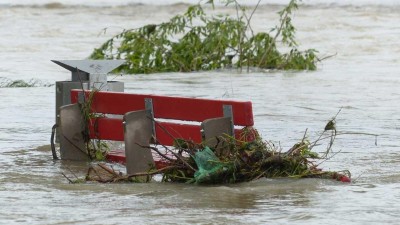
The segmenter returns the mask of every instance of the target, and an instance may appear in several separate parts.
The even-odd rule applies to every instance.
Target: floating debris
[[[32,79],[28,81],[20,80],[12,80],[7,78],[1,77],[0,78],[0,88],[16,88],[35,87],[50,87],[54,85],[52,84],[48,84],[41,81],[37,79]]]
[[[187,142],[185,145],[176,146],[180,152],[184,152],[188,154],[185,158],[183,154],[170,162],[171,168],[163,173],[163,182],[183,182],[201,184],[215,184],[247,182],[261,178],[280,178],[284,177],[299,178],[327,178],[339,180],[345,182],[349,182],[351,175],[349,171],[334,172],[328,171],[322,171],[318,166],[317,161],[327,159],[331,146],[330,144],[323,157],[312,151],[317,142],[309,142],[305,137],[286,152],[284,152],[272,143],[263,141],[258,134],[255,139],[250,141],[242,139],[235,139],[229,136],[223,137],[219,137],[219,144],[212,148]],[[330,141],[332,136],[336,134],[332,132],[329,136]],[[193,146],[188,149],[187,146]]]
[[[238,139],[228,136],[218,137],[218,145],[211,147],[189,141],[180,139],[175,139],[175,146],[169,150],[166,146],[162,146],[168,150],[166,154],[156,151],[154,151],[166,160],[166,167],[159,169],[153,169],[147,172],[135,174],[128,174],[124,175],[103,164],[98,164],[90,167],[86,180],[91,181],[96,181],[104,183],[115,182],[149,182],[154,174],[163,174],[162,182],[179,182],[199,184],[221,184],[247,182],[263,178],[281,178],[285,177],[294,178],[314,178],[333,179],[344,182],[351,182],[351,173],[348,170],[336,172],[330,171],[324,171],[318,167],[318,162],[329,159],[329,154],[333,143],[329,143],[328,147],[322,157],[311,149],[319,142],[323,140],[333,141],[336,134],[335,130],[324,130],[317,140],[313,142],[308,141],[305,134],[302,140],[287,151],[284,152],[270,141],[263,141],[255,130],[251,129],[243,132],[244,134],[251,132],[255,137],[248,139],[248,134]],[[148,147],[154,150],[158,148]],[[168,156],[172,154],[176,157]]]

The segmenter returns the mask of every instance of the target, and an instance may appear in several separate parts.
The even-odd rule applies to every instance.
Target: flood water
[[[112,75],[108,78],[125,82],[126,92],[159,94],[220,99],[252,100],[256,127],[265,140],[272,140],[286,150],[302,138],[306,129],[311,140],[315,139],[326,123],[342,109],[336,120],[339,132],[354,133],[339,136],[334,146],[335,157],[321,164],[324,170],[351,170],[353,182],[349,184],[328,180],[310,179],[263,179],[253,182],[233,185],[203,186],[158,183],[142,184],[70,184],[61,174],[83,176],[88,165],[84,163],[72,163],[52,160],[49,144],[51,128],[54,123],[55,88],[45,85],[70,78],[69,72],[51,62],[52,59],[86,59],[95,47],[123,29],[164,21],[188,8],[186,4],[158,5],[163,1],[153,1],[151,5],[136,4],[122,5],[121,1],[100,1],[96,4],[83,5],[77,1],[64,0],[57,3],[42,1],[21,1],[21,6],[6,0],[0,6],[0,79],[22,80],[39,79],[43,86],[28,88],[0,88],[0,224],[130,224],[134,223],[149,224],[342,224],[398,224],[400,213],[400,109],[398,105],[400,98],[400,44],[400,5],[393,1],[344,1],[344,5],[329,1],[301,6],[294,18],[298,40],[302,49],[311,48],[317,49],[321,57],[335,55],[318,64],[318,70],[309,72],[277,71],[240,72],[235,70],[206,72],[123,76]],[[260,6],[253,19],[253,29],[268,30],[277,24],[277,11],[283,6],[267,5]],[[234,9],[216,8],[219,13],[234,13]],[[317,150],[323,152],[326,146],[322,145]]]

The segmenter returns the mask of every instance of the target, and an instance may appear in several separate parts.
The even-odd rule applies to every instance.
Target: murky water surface
[[[336,55],[319,64],[319,70],[312,72],[250,72],[226,71],[128,76],[113,76],[109,78],[126,82],[126,92],[176,95],[182,96],[252,100],[256,127],[264,139],[276,141],[285,150],[302,138],[306,128],[312,140],[324,127],[326,122],[342,108],[337,120],[338,130],[344,132],[362,133],[378,135],[377,144],[374,136],[356,134],[339,136],[334,148],[338,155],[321,165],[326,170],[350,170],[356,180],[349,185],[327,180],[310,179],[298,180],[287,179],[271,180],[263,179],[255,182],[233,185],[204,187],[176,184],[69,184],[60,173],[82,176],[87,168],[86,164],[53,161],[48,147],[51,129],[54,122],[54,87],[16,88],[0,88],[0,222],[5,224],[14,223],[45,224],[131,224],[135,222],[150,224],[198,223],[203,224],[340,224],[398,224],[400,192],[400,143],[399,72],[400,46],[398,42],[400,31],[400,7],[393,2],[381,5],[364,4],[360,6],[322,5],[317,4],[301,7],[295,17],[298,39],[302,47],[318,49],[321,56]],[[0,77],[14,80],[18,79],[29,80],[34,78],[46,83],[69,79],[69,72],[50,62],[51,59],[84,59],[105,40],[123,29],[164,21],[177,13],[183,12],[188,5],[176,4],[171,6],[137,5],[103,7],[101,2],[96,7],[58,4],[12,6],[0,5]],[[269,29],[276,24],[278,6],[265,5],[259,8],[253,19],[255,30]],[[216,9],[220,12],[234,12],[229,9]],[[320,146],[321,152],[326,146]],[[103,28],[108,28],[104,35]]]

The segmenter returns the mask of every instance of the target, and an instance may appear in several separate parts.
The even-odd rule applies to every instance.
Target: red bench
[[[104,114],[104,117],[99,117],[89,121],[89,133],[91,139],[95,139],[119,141],[125,141],[126,157],[124,151],[111,151],[108,155],[109,161],[126,162],[128,173],[140,172],[151,163],[154,163],[150,149],[141,147],[149,145],[154,136],[158,143],[169,146],[173,145],[174,138],[179,138],[196,142],[211,141],[215,137],[225,133],[239,137],[243,127],[250,127],[254,125],[252,109],[252,103],[248,101],[217,100],[166,96],[122,93],[118,92],[95,92],[91,104],[91,111],[100,114]],[[77,109],[77,104],[60,107],[61,125],[64,129],[68,140],[60,140],[60,144],[68,145],[68,148],[79,148],[78,151],[82,152],[82,140],[72,145],[70,139],[77,139],[77,131],[73,132],[67,130],[78,124],[69,120],[81,112]],[[71,90],[71,103],[82,102],[84,93],[80,90]],[[75,158],[76,150],[75,153],[65,153],[63,158]],[[87,91],[85,95],[87,100],[92,93]],[[156,166],[160,167],[162,163],[156,160]]]

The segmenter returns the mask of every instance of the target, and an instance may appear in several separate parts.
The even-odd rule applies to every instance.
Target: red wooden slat
[[[201,141],[201,136],[200,129],[201,129],[199,125],[185,124],[181,124],[166,122],[157,122],[156,127],[156,134],[157,140],[160,144],[172,146],[174,138],[181,138],[187,140],[192,140],[198,143],[202,142]],[[89,123],[90,138],[94,139],[109,140],[120,141],[124,141],[124,135],[122,119],[112,118],[105,118],[100,118],[92,119]]]
[[[200,125],[190,124],[182,124],[167,122],[159,122],[159,120],[156,124],[156,137],[158,142],[163,145],[172,146],[174,139],[178,138],[186,140],[191,140],[197,143],[201,143],[202,139],[200,129],[201,131]],[[109,140],[120,141],[124,141],[124,133],[123,128],[122,119],[114,118],[100,118],[92,119],[89,123],[90,138],[94,139]],[[242,135],[242,129],[235,129],[235,136],[238,140]],[[251,132],[249,136],[252,136]]]
[[[117,163],[124,164],[126,163],[126,159],[125,152],[124,150],[112,150],[114,151],[110,151],[106,156],[107,161]],[[163,168],[167,166],[168,166],[168,162],[164,159],[163,160],[160,156],[153,154],[153,156],[156,168],[159,169]]]
[[[223,105],[231,105],[233,110],[234,124],[237,125],[248,126],[252,126],[253,122],[252,107],[251,102],[225,101],[219,100],[195,99],[189,98],[185,98],[169,97],[161,96],[163,97],[152,97],[153,101],[154,114],[156,118],[179,119],[179,120],[196,121],[201,122],[207,119],[221,117],[223,116]]]
[[[201,130],[200,126],[198,125],[184,124],[180,124],[165,122],[157,122],[156,127],[156,137],[158,142],[164,145],[171,146],[173,145],[174,139],[180,138],[181,139],[194,141],[196,143],[201,143],[202,139],[200,130]]]
[[[107,161],[112,162],[123,164],[127,163],[126,162],[126,158],[125,151],[123,150],[111,150],[106,156]]]
[[[96,92],[92,100],[92,110],[95,112],[109,114],[114,114],[123,115],[128,112],[133,111],[141,110],[145,109],[145,105],[144,100],[149,95],[134,94],[130,94],[118,92]],[[71,90],[71,103],[78,103],[78,94],[82,90]],[[87,97],[91,94],[87,90],[85,93]]]
[[[244,126],[252,126],[254,123],[252,109],[252,103],[249,101],[238,101],[218,100],[202,99],[178,97],[152,95],[132,94],[116,92],[96,92],[92,104],[93,111],[101,113],[122,115],[130,111],[141,110],[145,108],[144,103],[144,98],[151,98],[153,102],[154,114],[155,118],[173,119],[177,120],[196,121],[201,122],[207,119],[221,117],[223,116],[223,105],[231,105],[233,110],[234,124]],[[72,103],[76,103],[78,98],[78,94],[81,90],[71,90],[71,99]],[[86,95],[90,94],[86,91]]]
[[[89,122],[89,126],[90,138],[94,139],[109,140],[120,141],[124,141],[124,133],[122,119],[112,118],[108,118],[104,117],[106,118],[101,118],[93,119]]]
[[[156,134],[157,140],[160,144],[172,146],[174,138],[181,138],[187,140],[192,140],[198,143],[202,142],[201,141],[201,136],[200,129],[201,129],[199,125],[183,124],[172,123],[166,122],[157,122],[156,127]],[[115,118],[100,118],[92,119],[89,123],[90,138],[94,139],[109,140],[120,141],[124,141],[123,120]]]

